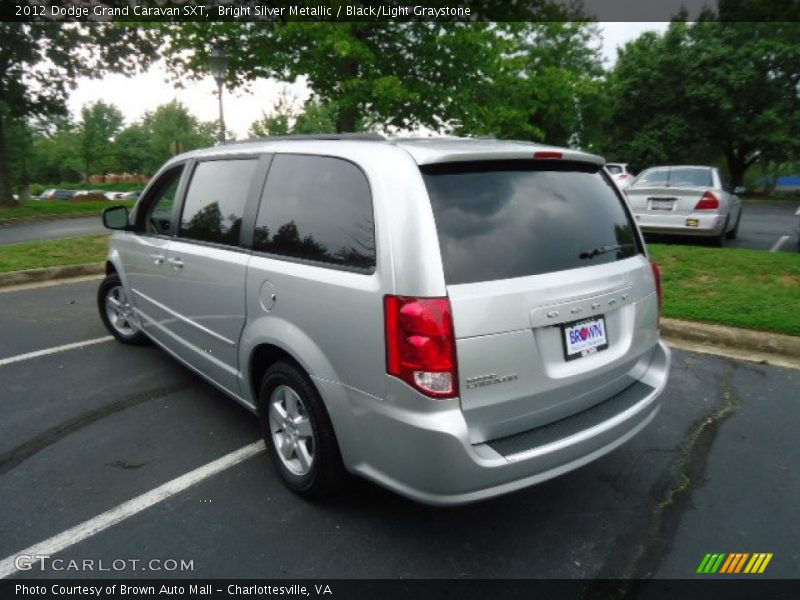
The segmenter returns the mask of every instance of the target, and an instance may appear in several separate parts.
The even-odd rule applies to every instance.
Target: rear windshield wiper
[[[635,244],[621,244],[619,245],[603,246],[595,248],[590,251],[586,252],[582,252],[579,256],[580,259],[591,259],[599,255],[618,250],[626,248],[635,247]]]

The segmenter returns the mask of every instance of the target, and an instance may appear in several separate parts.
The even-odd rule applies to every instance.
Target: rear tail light
[[[697,203],[694,210],[709,210],[718,209],[720,205],[720,201],[716,195],[710,191],[706,191],[699,201]]]
[[[659,316],[661,315],[663,307],[663,292],[661,272],[659,265],[655,262],[651,262],[651,266],[656,288],[657,296],[658,300]]]
[[[384,299],[387,373],[401,379],[427,396],[435,398],[452,398],[457,396],[457,366],[454,333],[450,303],[448,297],[418,298],[387,295]]]

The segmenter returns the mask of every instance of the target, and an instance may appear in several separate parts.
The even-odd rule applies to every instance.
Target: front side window
[[[183,171],[183,165],[169,171],[161,176],[154,186],[154,195],[148,203],[144,212],[144,229],[146,233],[161,235],[171,235],[173,223],[173,210],[180,178]]]
[[[254,250],[359,269],[371,269],[375,267],[375,244],[373,211],[370,187],[363,172],[352,163],[338,158],[284,154],[275,156],[270,169],[257,219],[253,245]]]
[[[238,245],[242,218],[249,190],[258,161],[254,159],[204,161],[197,163],[188,188],[180,222],[179,237],[200,241],[228,245]]]

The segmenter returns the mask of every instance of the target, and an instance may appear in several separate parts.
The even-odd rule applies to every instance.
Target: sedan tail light
[[[714,193],[710,191],[706,191],[696,205],[694,210],[709,210],[718,209],[720,206],[720,202],[718,197]]]
[[[434,398],[452,398],[457,396],[457,367],[454,331],[450,303],[448,297],[421,298],[387,295],[384,300],[387,373],[401,379],[427,396]]]

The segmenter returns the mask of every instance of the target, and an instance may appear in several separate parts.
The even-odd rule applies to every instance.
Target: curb
[[[661,332],[665,337],[712,346],[781,356],[788,358],[800,358],[800,337],[696,322],[667,318],[662,318],[660,322]]]
[[[80,212],[56,214],[33,215],[14,217],[8,217],[0,219],[0,227],[12,225],[68,219],[95,217],[100,218],[100,212],[94,211],[88,211],[84,212]]]
[[[105,262],[74,265],[58,266],[26,270],[4,273],[0,273],[0,287],[4,287],[52,280],[65,279],[89,275],[105,274]]]

